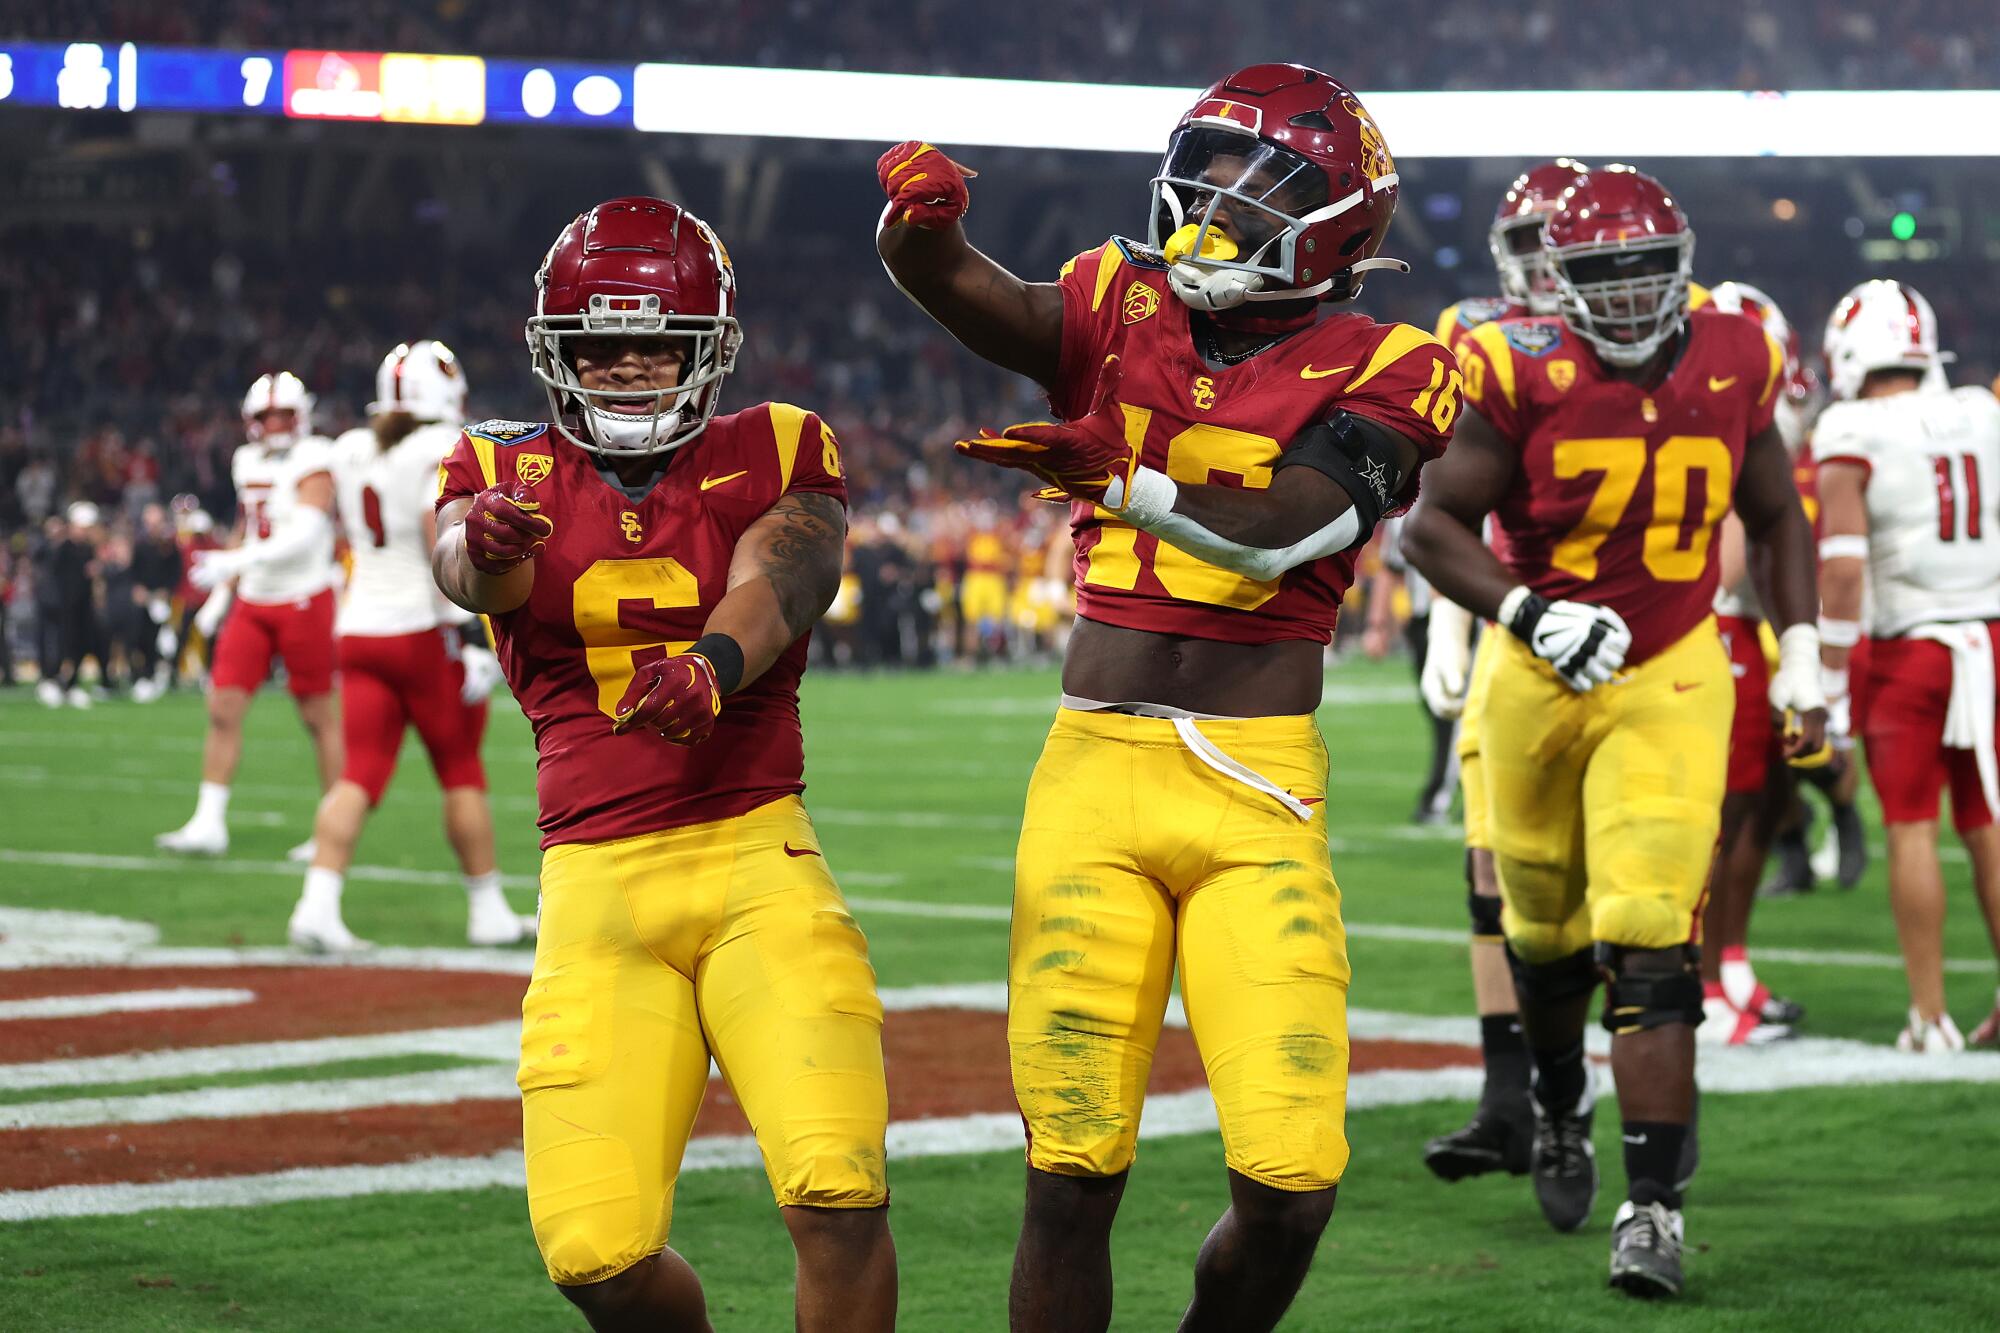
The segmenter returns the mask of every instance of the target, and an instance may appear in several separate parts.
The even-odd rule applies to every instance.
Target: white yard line
[[[0,1001],[0,1021],[81,1017],[120,1013],[219,1008],[251,1003],[257,998],[255,992],[241,989],[185,987],[163,989],[54,996]]]
[[[263,1117],[273,1115],[351,1111],[370,1107],[440,1105],[469,1101],[513,1100],[518,1097],[513,1069],[498,1065],[479,1065],[366,1078],[312,1080],[209,1088],[131,1096],[80,1098],[0,1106],[0,1130],[42,1130],[116,1124],[154,1124],[174,1121]]]

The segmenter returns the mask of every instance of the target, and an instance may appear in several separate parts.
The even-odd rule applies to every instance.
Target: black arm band
[[[713,633],[704,636],[693,643],[688,651],[703,656],[714,670],[719,691],[724,697],[734,692],[742,682],[745,668],[744,654],[739,644],[729,634]]]
[[[476,616],[472,619],[458,626],[457,630],[461,647],[491,650],[492,645],[488,632],[486,620],[483,616]]]
[[[1309,466],[1335,482],[1349,495],[1360,529],[1353,545],[1365,542],[1402,487],[1399,459],[1404,437],[1392,429],[1342,411],[1328,423],[1313,426],[1296,437],[1274,465],[1274,472],[1295,465]]]
[[[1509,630],[1523,642],[1531,642],[1531,637],[1537,624],[1550,605],[1550,601],[1547,597],[1531,592],[1522,601],[1508,625]]]

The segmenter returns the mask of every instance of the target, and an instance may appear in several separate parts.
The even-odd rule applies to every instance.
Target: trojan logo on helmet
[[[1688,308],[1695,237],[1684,213],[1658,181],[1630,166],[1615,165],[1588,173],[1563,193],[1543,232],[1543,247],[1554,274],[1561,318],[1611,366],[1642,366],[1685,326]]]
[[[525,328],[535,375],[546,390],[556,431],[577,446],[603,457],[649,457],[678,449],[702,434],[716,411],[721,382],[733,369],[742,334],[734,313],[734,270],[713,228],[671,202],[651,197],[626,197],[603,202],[571,222],[551,246],[536,277],[537,309]],[[687,350],[678,383],[670,389],[585,389],[576,371],[576,343],[592,339],[676,341]]]
[[[1378,268],[1409,269],[1402,261],[1375,257],[1392,219],[1398,194],[1398,177],[1384,137],[1357,97],[1326,73],[1298,65],[1265,63],[1232,74],[1206,91],[1173,131],[1159,173],[1154,177],[1148,244],[1168,266],[1169,287],[1190,307],[1209,312],[1226,311],[1248,302],[1349,301],[1359,294],[1363,273]]]

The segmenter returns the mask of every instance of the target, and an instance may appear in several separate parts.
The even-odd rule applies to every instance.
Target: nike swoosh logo
[[[704,492],[712,488],[726,483],[747,474],[747,469],[735,472],[719,477],[711,477],[705,478],[700,482],[699,489]]]
[[[1701,682],[1684,683],[1680,682],[1675,682],[1673,686],[1674,692],[1678,693],[1682,693],[1699,687]]]
[[[787,841],[783,845],[783,849],[786,855],[796,858],[810,856],[818,856],[822,854],[816,849],[810,847],[802,848],[795,848]]]
[[[1732,376],[1725,378],[1710,376],[1708,380],[1708,386],[1711,392],[1722,392],[1737,382],[1738,376]]]
[[[1644,1146],[1648,1141],[1648,1136],[1644,1134],[1638,1135],[1622,1135],[1623,1142],[1635,1146]]]
[[[1301,368],[1300,375],[1302,379],[1315,379],[1327,377],[1350,371],[1355,367],[1351,365],[1339,366],[1322,370],[1316,369],[1309,364]]]

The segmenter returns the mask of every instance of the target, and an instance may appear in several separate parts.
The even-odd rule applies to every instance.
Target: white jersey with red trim
[[[1967,386],[1943,391],[1923,390],[1832,404],[1821,414],[1812,446],[1820,465],[1854,463],[1867,469],[1866,500],[1869,528],[1869,584],[1873,606],[1869,629],[1874,637],[1893,637],[1928,622],[2000,619],[2000,402],[1985,388]]]
[[[338,634],[368,637],[402,635],[429,630],[446,621],[430,568],[431,523],[440,467],[458,440],[459,426],[432,423],[418,427],[385,451],[370,428],[350,429],[335,442],[332,458],[339,511],[349,546],[351,569],[336,628]]]
[[[255,442],[239,445],[232,459],[232,479],[237,494],[245,546],[266,539],[299,508],[299,487],[304,478],[330,471],[331,442],[321,436],[305,436],[283,450]],[[338,570],[331,524],[324,539],[303,554],[281,561],[266,562],[246,569],[237,580],[236,598],[249,603],[272,605],[308,599],[338,584]]]

